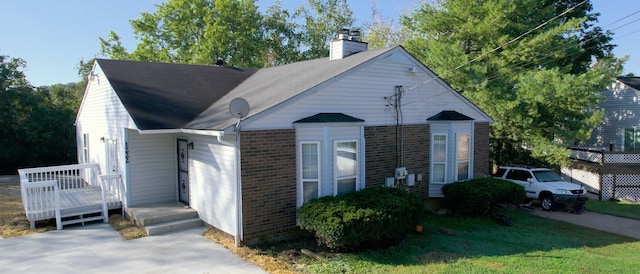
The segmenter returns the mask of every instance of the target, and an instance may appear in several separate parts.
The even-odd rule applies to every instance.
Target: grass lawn
[[[508,213],[513,219],[513,225],[509,227],[500,225],[494,220],[483,218],[455,217],[428,214],[423,219],[424,230],[423,234],[412,234],[400,245],[385,249],[358,253],[329,253],[313,250],[323,258],[315,259],[299,254],[301,248],[311,248],[307,245],[288,242],[261,248],[233,247],[232,240],[214,239],[244,259],[260,266],[271,273],[539,273],[636,273],[640,266],[640,240],[585,228],[532,215],[523,210],[516,209]]]
[[[610,201],[588,200],[586,206],[587,210],[595,212],[628,218],[640,220],[640,203],[633,203],[622,201]]]
[[[534,216],[519,210],[510,212],[514,222],[512,227],[503,226],[492,220],[481,218],[455,217],[429,215],[424,218],[425,233],[421,235],[417,234],[412,235],[401,245],[387,249],[353,254],[340,254],[321,261],[309,261],[305,268],[308,272],[325,273],[345,272],[350,273],[368,272],[373,273],[449,273],[492,273],[496,272],[515,273],[636,273],[640,267],[640,240],[633,239]]]

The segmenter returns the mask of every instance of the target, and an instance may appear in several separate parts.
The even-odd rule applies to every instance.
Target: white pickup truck
[[[584,211],[584,205],[588,198],[585,191],[582,186],[565,181],[561,176],[547,168],[538,168],[523,166],[501,166],[493,177],[509,180],[525,187],[526,197],[528,200],[536,199],[540,200],[541,207],[545,210],[550,211],[560,204],[574,206],[566,208],[576,213],[580,213]]]

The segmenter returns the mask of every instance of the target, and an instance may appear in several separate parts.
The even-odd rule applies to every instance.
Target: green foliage
[[[345,0],[309,0],[309,8],[301,7],[292,14],[282,8],[278,0],[263,13],[259,12],[254,0],[199,0],[195,1],[179,0],[169,0],[156,6],[156,12],[142,12],[140,18],[131,21],[135,36],[140,41],[135,50],[128,53],[116,32],[111,32],[107,38],[100,38],[101,53],[113,59],[118,59],[195,64],[214,64],[219,58],[228,66],[253,68],[278,65],[308,59],[328,56],[328,42],[338,29],[351,26],[354,20]]]
[[[408,50],[465,96],[480,107],[496,121],[492,126],[492,161],[498,165],[512,163],[533,162],[518,157],[525,156],[554,165],[565,164],[568,159],[567,145],[589,138],[591,130],[602,120],[602,113],[594,108],[600,99],[599,93],[621,73],[621,65],[624,60],[615,58],[612,53],[611,34],[593,25],[597,20],[590,3],[575,0],[558,2],[554,1],[525,0],[521,1],[496,0],[484,1],[452,0],[434,3],[425,1],[417,10],[401,18],[401,24],[413,33],[413,37],[404,45]],[[577,7],[566,14],[560,15],[571,7]]]
[[[494,212],[495,208],[501,204],[518,204],[523,202],[525,198],[525,191],[523,187],[510,181],[489,177],[486,177],[451,183],[443,186],[442,190],[445,196],[445,202],[449,209],[455,214],[472,215],[487,215]]]
[[[335,197],[329,196],[311,201],[303,205],[297,212],[299,226],[303,229],[313,232],[320,243],[332,249],[354,249],[373,246],[387,240],[400,238],[406,235],[416,224],[423,211],[423,205],[421,199],[416,195],[401,189],[382,187],[371,187],[349,194]]]
[[[47,87],[34,88],[27,81],[22,70],[25,66],[25,62],[20,59],[0,55],[0,128],[0,152],[0,174],[16,174],[16,168],[36,166],[73,163],[76,159],[75,140],[75,130],[73,124],[84,86],[83,82],[64,85],[60,84]]]
[[[384,18],[381,12],[377,8],[376,2],[372,2],[372,13],[371,22],[364,23],[364,32],[362,36],[362,40],[368,43],[369,49],[373,49],[384,48],[399,45],[409,38],[409,32],[404,29],[396,29],[393,19]]]
[[[308,0],[309,5],[309,9],[301,7],[296,11],[296,15],[301,17],[306,21],[302,27],[302,44],[307,48],[303,53],[305,59],[311,59],[325,57],[329,56],[329,42],[335,35],[336,31],[342,28],[350,28],[354,22],[353,13],[349,7],[346,0]]]

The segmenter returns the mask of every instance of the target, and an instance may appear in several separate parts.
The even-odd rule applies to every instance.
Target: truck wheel
[[[548,194],[545,194],[540,197],[540,201],[542,209],[547,211],[551,211],[552,210],[554,205],[552,196]]]

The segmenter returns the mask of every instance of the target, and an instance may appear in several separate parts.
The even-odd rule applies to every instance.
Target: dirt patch
[[[4,183],[0,185],[0,237],[5,238],[20,236],[47,231],[55,229],[55,225],[52,226],[50,223],[43,222],[37,223],[37,229],[31,230],[30,228],[30,224],[25,215],[21,199],[20,188],[18,184],[8,184]]]
[[[148,235],[145,230],[137,226],[132,222],[123,218],[120,214],[114,214],[109,216],[109,222],[112,228],[120,233],[120,234],[124,239],[129,240],[145,237]]]

